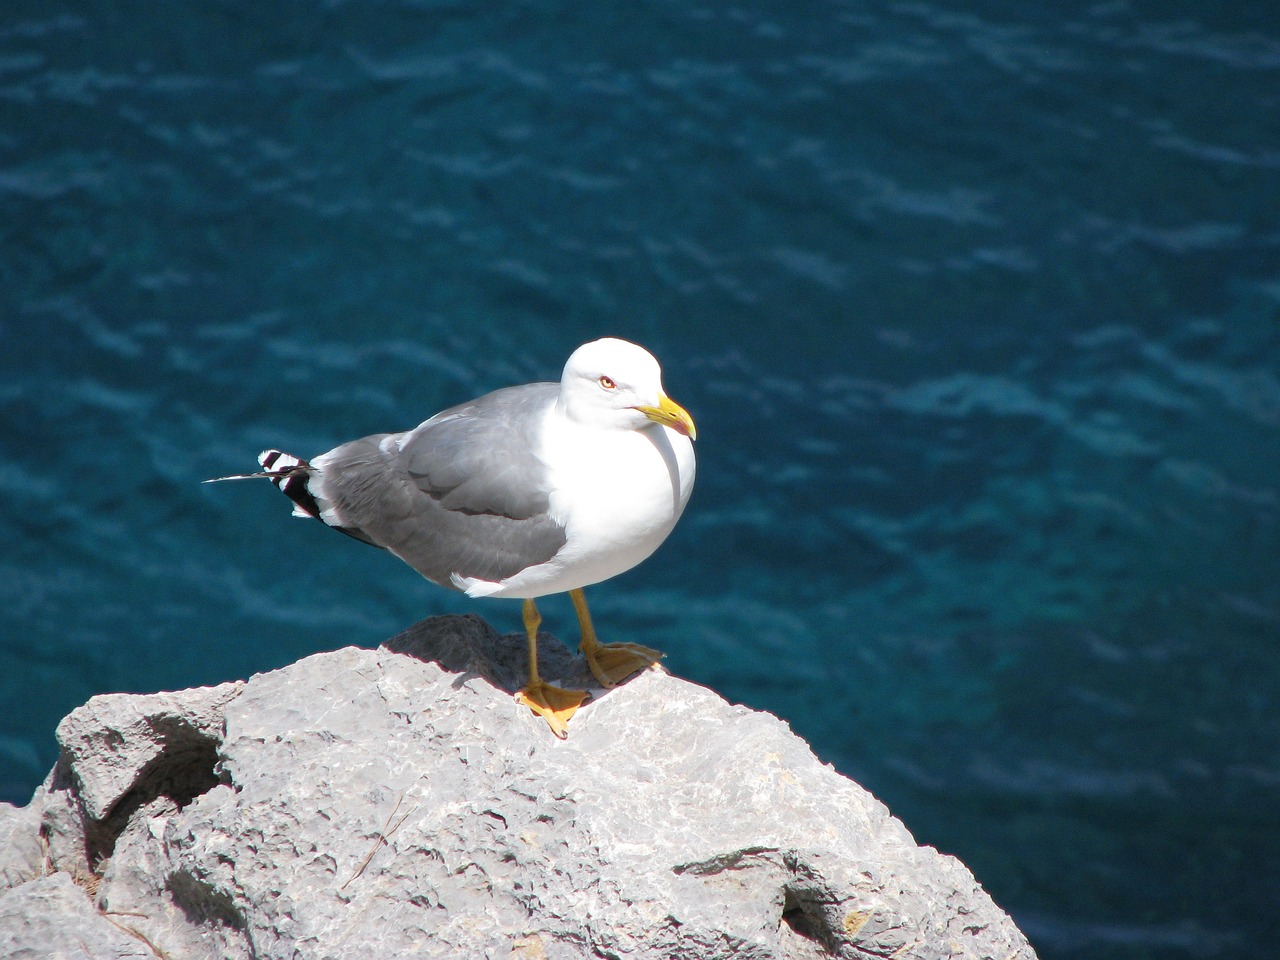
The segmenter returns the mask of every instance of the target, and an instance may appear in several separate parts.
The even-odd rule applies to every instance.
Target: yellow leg
[[[575,589],[569,592],[579,619],[581,634],[580,650],[586,658],[594,676],[604,687],[611,688],[631,674],[654,665],[665,655],[661,652],[639,644],[623,643],[602,644],[597,640],[583,590]]]
[[[535,713],[543,717],[557,738],[564,739],[568,736],[567,722],[588,697],[585,691],[568,690],[550,685],[540,678],[537,665],[537,635],[541,617],[532,599],[525,599],[523,607],[523,619],[528,639],[528,680],[526,686],[515,694],[517,701],[527,706]]]

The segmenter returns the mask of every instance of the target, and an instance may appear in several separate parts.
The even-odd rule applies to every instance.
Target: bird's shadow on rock
[[[478,676],[511,695],[525,686],[528,678],[527,638],[524,633],[498,634],[487,621],[475,614],[438,616],[423,620],[383,642],[382,648],[436,664],[448,672],[459,674],[458,684],[473,676]],[[593,702],[626,685],[636,674],[611,689],[603,688],[594,677],[584,657],[568,649],[558,638],[546,633],[538,633],[538,668],[543,679],[561,686],[588,691]]]

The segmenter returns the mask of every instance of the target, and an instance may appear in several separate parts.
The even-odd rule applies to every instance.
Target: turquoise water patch
[[[508,383],[554,378],[576,344],[609,333],[641,341],[663,360],[667,388],[698,420],[699,485],[677,533],[649,563],[591,591],[601,634],[662,647],[671,670],[789,721],[823,757],[882,797],[922,841],[960,856],[1049,959],[1267,955],[1279,932],[1280,838],[1274,823],[1280,743],[1280,470],[1280,16],[1268,9],[1184,4],[649,4],[91,5],[14,0],[0,17],[0,797],[23,803],[54,761],[57,720],[94,693],[178,688],[236,679],[349,643],[373,645],[428,614],[477,610],[506,632],[520,626],[515,604],[469,601],[431,586],[393,559],[291,517],[272,489],[200,485],[199,480],[248,469],[267,445],[310,455],[362,434],[409,428],[438,409]],[[543,603],[547,629],[573,640],[569,602]]]

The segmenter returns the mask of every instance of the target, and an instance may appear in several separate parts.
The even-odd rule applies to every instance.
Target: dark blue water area
[[[56,759],[55,724],[92,694],[222,683],[349,643],[370,646],[428,614],[477,610],[505,631],[520,628],[516,603],[471,601],[428,584],[399,562],[297,518],[267,484],[200,486],[200,479],[248,469],[268,444],[309,456],[360,434],[411,427],[439,408],[509,383],[554,378],[574,345],[606,333],[641,341],[662,359],[668,391],[698,419],[699,486],[678,531],[647,564],[589,591],[602,635],[665,648],[670,670],[789,721],[822,757],[884,799],[921,841],[961,857],[1047,958],[1268,957],[1280,934],[1280,8],[1272,4],[925,2],[105,3],[9,0],[0,11],[0,797],[24,803]],[[572,642],[577,632],[567,600],[545,600],[546,626]]]

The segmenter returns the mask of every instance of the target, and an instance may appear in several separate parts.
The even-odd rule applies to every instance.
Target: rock
[[[218,782],[213,772],[223,725],[223,707],[243,689],[243,681],[213,687],[150,695],[111,694],[95,697],[62,720],[56,732],[62,756],[39,793],[44,811],[43,833],[53,867],[79,875],[93,873],[137,809],[162,794],[186,803]]]
[[[44,848],[39,837],[39,830],[41,809],[35,805],[19,808],[6,804],[0,804],[0,892],[46,874]]]
[[[243,681],[213,687],[150,695],[111,694],[96,697],[67,716],[57,727],[56,736],[78,786],[77,795],[87,815],[92,821],[103,821],[126,796],[163,793],[191,798],[213,786],[209,779],[223,725],[223,707],[242,692]],[[189,782],[165,782],[165,777],[197,773]]]
[[[156,960],[157,954],[141,937],[129,930],[127,922],[114,921],[95,910],[84,889],[76,885],[69,873],[57,872],[10,889],[0,896],[0,956],[8,960],[61,960],[65,958],[89,958],[93,960]]]
[[[823,764],[776,718],[729,704],[705,689],[652,669],[597,697],[574,717],[566,742],[510,698],[525,670],[523,636],[500,637],[475,616],[426,620],[375,651],[350,648],[311,657],[243,684],[151,697],[97,697],[60,726],[64,756],[35,801],[46,838],[61,830],[61,869],[95,865],[96,901],[68,880],[62,885],[102,918],[127,918],[129,930],[168,956],[199,958],[333,958],[378,956],[540,958],[722,958],[898,957],[1035,958],[1025,939],[958,861],[923,847],[869,793]],[[584,663],[544,636],[539,657],[547,679],[590,686]],[[26,927],[0,919],[0,935],[23,949]],[[20,882],[0,904],[51,880]]]

